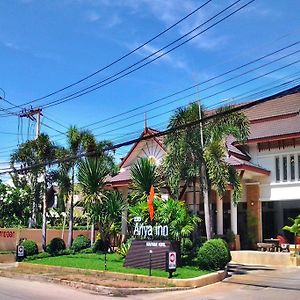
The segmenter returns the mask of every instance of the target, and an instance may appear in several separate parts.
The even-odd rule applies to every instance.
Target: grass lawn
[[[104,270],[104,254],[77,254],[75,255],[70,255],[51,257],[29,261],[29,263],[38,264],[58,266],[67,267],[71,267],[84,269],[99,270]],[[148,269],[128,268],[123,267],[123,260],[121,256],[115,253],[113,254],[107,254],[107,271],[126,273],[148,275],[149,271]],[[197,267],[188,266],[184,266],[186,267],[177,268],[176,273],[173,274],[175,278],[191,278],[211,273],[208,271],[199,270]],[[167,272],[160,270],[152,270],[152,275],[160,277],[167,277]]]

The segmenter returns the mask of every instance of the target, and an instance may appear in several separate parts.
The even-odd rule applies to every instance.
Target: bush
[[[211,239],[203,244],[203,246],[199,248],[197,258],[200,269],[207,270],[215,270],[224,269],[227,264],[231,259],[231,257],[229,249],[227,244],[224,240],[220,239]]]
[[[89,254],[93,253],[93,252],[92,248],[87,248],[82,250],[79,252],[85,254]]]
[[[128,252],[131,245],[131,240],[126,241],[128,242],[122,244],[118,249],[116,252],[124,258],[125,258]]]
[[[72,247],[71,247],[75,252],[79,252],[80,250],[85,249],[90,247],[90,241],[86,236],[80,235],[79,236],[75,238],[72,244]]]
[[[49,253],[45,252],[41,252],[41,253],[30,256],[24,259],[24,261],[30,261],[38,259],[42,259],[44,258],[51,257],[51,255]]]
[[[60,238],[53,238],[50,242],[48,246],[47,244],[46,250],[48,253],[55,256],[56,254],[57,256],[59,252],[66,249],[65,241]]]
[[[71,249],[63,249],[65,250],[60,250],[57,254],[57,256],[68,255],[74,255],[75,253],[75,251]]]
[[[101,239],[97,239],[93,245],[92,247],[92,251],[95,253],[100,252],[105,252],[103,251],[107,250],[104,243]]]
[[[36,241],[28,240],[24,240],[21,244],[24,248],[26,257],[27,256],[31,256],[37,254],[38,254],[38,247],[36,243],[34,242]]]

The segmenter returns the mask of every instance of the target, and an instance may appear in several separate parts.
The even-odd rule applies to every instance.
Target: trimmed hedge
[[[200,269],[207,270],[217,270],[224,269],[226,265],[230,262],[231,258],[230,252],[227,244],[224,240],[220,239],[211,239],[203,244],[203,246],[199,248],[197,258]]]
[[[66,249],[66,246],[64,240],[60,238],[53,238],[47,246],[46,249],[46,251],[50,254],[54,256],[59,254],[62,251]]]
[[[20,244],[24,247],[25,255],[27,256],[31,256],[37,254],[38,254],[38,247],[35,241],[31,240],[25,240]]]
[[[72,244],[71,249],[75,251],[76,252],[78,252],[82,250],[90,247],[90,241],[86,236],[80,235],[79,236],[75,238]]]

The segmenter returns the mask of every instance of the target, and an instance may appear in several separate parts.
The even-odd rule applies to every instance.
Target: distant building
[[[250,134],[246,145],[240,145],[231,137],[227,138],[228,162],[239,171],[243,187],[243,194],[238,205],[234,206],[231,200],[231,193],[230,188],[221,199],[213,190],[211,194],[213,217],[214,233],[222,235],[229,229],[240,236],[242,247],[246,248],[249,244],[249,239],[260,241],[266,238],[274,238],[278,233],[283,234],[282,227],[288,223],[288,217],[294,217],[300,213],[300,85],[284,93],[277,98],[244,111],[250,122]],[[149,157],[159,164],[166,153],[163,144],[163,138],[154,138],[144,141],[140,141],[135,144],[121,162],[121,172],[107,181],[109,186],[120,191],[126,196],[131,182],[130,175],[130,167],[141,157]],[[185,200],[189,208],[203,218],[203,206],[198,185],[195,203],[191,186],[186,189],[181,199]],[[147,127],[140,136],[150,135],[158,131]],[[161,190],[162,198],[168,197],[167,190]]]

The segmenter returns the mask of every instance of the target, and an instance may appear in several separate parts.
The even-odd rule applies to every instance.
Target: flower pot
[[[289,248],[291,254],[295,254],[296,250],[296,245],[295,244],[291,244],[290,243]]]

